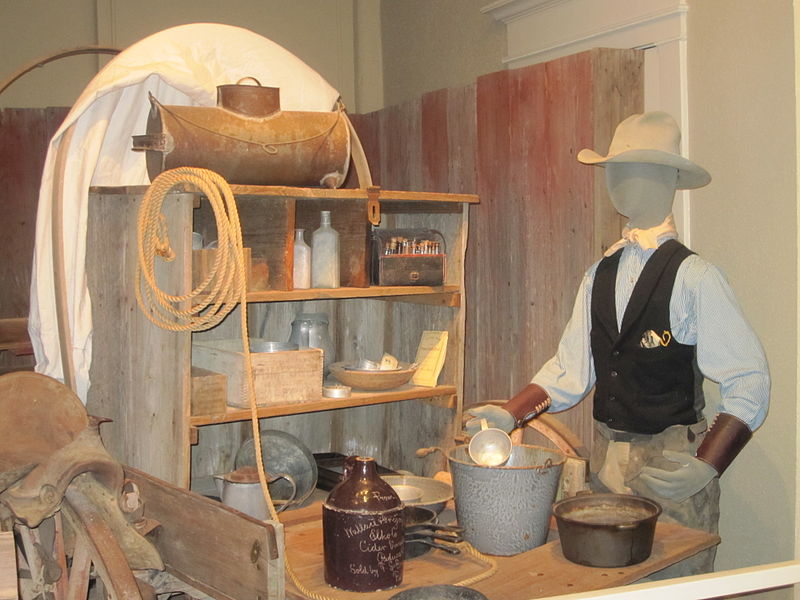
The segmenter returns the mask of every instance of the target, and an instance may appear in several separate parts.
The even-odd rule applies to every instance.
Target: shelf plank
[[[16,355],[26,355],[33,354],[33,349],[28,332],[28,320],[25,316],[21,318],[10,318],[0,319],[0,351],[9,351]]]
[[[353,392],[349,398],[321,398],[318,402],[283,404],[258,407],[258,418],[291,415],[337,409],[381,404],[414,399],[428,399],[443,396],[451,396],[457,393],[456,387],[451,385],[442,385],[434,387],[426,387],[408,385],[384,392]],[[226,423],[247,420],[251,418],[251,412],[249,408],[237,408],[228,406],[225,413],[210,415],[198,415],[190,417],[190,425],[194,427],[213,424]]]
[[[334,189],[279,186],[230,185],[231,189],[235,196],[240,197],[254,196],[265,197],[305,199],[364,200],[368,199],[368,191],[363,188],[342,188]],[[387,190],[379,189],[378,198],[379,202],[461,203],[474,204],[479,203],[479,197],[475,194],[468,194]],[[94,186],[90,189],[90,193],[107,194],[144,194],[150,186],[140,185],[138,186]]]
[[[249,302],[266,302],[329,299],[364,298],[374,298],[393,299],[413,302],[415,297],[420,297],[420,302],[456,307],[460,305],[460,290],[458,286],[372,286],[364,288],[344,287],[329,289],[314,288],[310,289],[278,290],[272,290],[249,292],[247,298]],[[425,300],[425,296],[429,297],[430,303]]]
[[[13,532],[0,532],[0,600],[15,600],[18,598],[17,589],[16,555]]]

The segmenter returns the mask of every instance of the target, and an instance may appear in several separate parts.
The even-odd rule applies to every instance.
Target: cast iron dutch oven
[[[651,555],[656,522],[663,509],[658,503],[645,497],[619,494],[586,494],[558,501],[553,507],[563,553],[568,560],[579,564],[596,567],[621,567],[640,563]]]

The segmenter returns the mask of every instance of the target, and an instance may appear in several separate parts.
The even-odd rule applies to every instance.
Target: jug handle
[[[271,476],[268,480],[269,484],[279,479],[284,479],[288,481],[292,488],[290,496],[283,505],[276,509],[276,513],[280,513],[294,503],[297,493],[297,486],[293,477],[286,473],[279,473]]]

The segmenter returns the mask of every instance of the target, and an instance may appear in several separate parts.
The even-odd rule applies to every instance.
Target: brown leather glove
[[[739,419],[727,413],[718,413],[711,427],[696,452],[696,457],[714,467],[719,475],[725,471],[753,435],[748,425]]]
[[[545,390],[537,384],[531,383],[521,390],[502,407],[515,418],[515,427],[521,427],[527,422],[544,412],[551,406],[551,400]]]

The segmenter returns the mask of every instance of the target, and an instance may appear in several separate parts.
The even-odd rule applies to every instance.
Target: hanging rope
[[[157,326],[173,331],[201,331],[217,325],[238,303],[241,308],[241,334],[255,453],[260,485],[272,520],[280,521],[269,491],[261,449],[261,440],[248,339],[246,274],[240,223],[233,193],[224,178],[211,170],[182,167],[161,173],[151,184],[144,196],[139,210],[137,235],[139,253],[136,295],[141,310]],[[165,219],[161,209],[168,194],[174,189],[182,190],[189,185],[207,197],[213,209],[218,232],[218,249],[212,270],[206,278],[188,294],[180,295],[169,294],[160,289],[156,281],[156,256],[167,262],[175,260],[175,253],[170,244]],[[297,577],[285,555],[285,568],[295,586],[305,595],[315,600],[331,600],[307,589]]]

